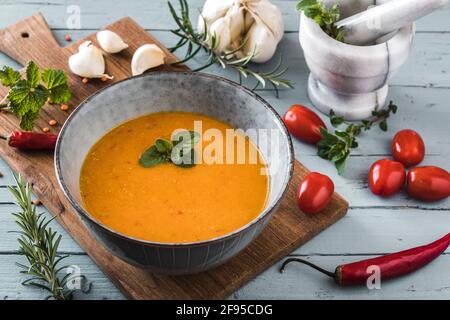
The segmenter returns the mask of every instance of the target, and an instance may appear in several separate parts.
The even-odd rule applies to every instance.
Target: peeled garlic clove
[[[255,49],[256,51],[255,56],[251,60],[252,62],[259,63],[263,63],[268,61],[274,54],[276,50],[278,42],[276,40],[272,32],[264,25],[260,23],[255,22],[247,34],[247,41],[243,49],[244,53],[246,56],[253,53]]]
[[[164,64],[164,59],[166,55],[159,47],[153,44],[146,44],[137,49],[133,56],[131,66],[133,75],[139,75],[143,73],[147,70]]]
[[[105,63],[102,52],[90,41],[86,41],[81,45],[79,47],[79,51],[75,54],[70,57],[68,62],[70,70],[75,74],[81,77],[88,78],[99,78],[106,77],[110,79],[114,78],[105,73]]]
[[[128,44],[125,43],[119,35],[109,30],[104,30],[97,33],[97,39],[100,45],[103,50],[109,53],[117,53],[127,48],[128,48]]]

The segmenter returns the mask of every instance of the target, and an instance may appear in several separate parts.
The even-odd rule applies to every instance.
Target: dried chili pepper
[[[305,260],[294,258],[290,258],[284,261],[279,272],[283,272],[287,264],[293,262],[297,262],[305,264],[313,268],[334,279],[336,283],[343,286],[352,285],[361,285],[366,284],[367,280],[372,274],[368,271],[370,266],[375,266],[379,267],[381,280],[396,278],[408,274],[417,270],[428,264],[444,252],[450,244],[450,233],[442,238],[430,244],[374,258],[348,264],[341,265],[337,267],[334,273],[323,269]]]
[[[14,131],[8,136],[0,136],[0,138],[6,140],[9,146],[24,150],[54,150],[58,136],[54,134],[45,134],[33,132],[21,131]]]

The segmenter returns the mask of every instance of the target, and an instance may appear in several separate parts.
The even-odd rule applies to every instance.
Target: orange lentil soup
[[[245,139],[245,164],[211,164],[200,163],[191,168],[182,168],[168,162],[151,168],[144,168],[139,163],[140,155],[154,143],[157,138],[170,139],[173,131],[181,128],[194,131],[194,121],[202,121],[202,132],[211,128],[219,129],[225,137],[225,130],[232,128],[224,123],[202,115],[180,112],[168,112],[151,114],[124,123],[108,133],[95,144],[87,155],[81,171],[80,182],[81,195],[86,209],[94,218],[110,228],[126,235],[147,241],[184,243],[210,239],[227,234],[242,227],[256,218],[265,208],[268,195],[269,184],[266,166],[257,148],[249,139]],[[219,153],[225,163],[226,151],[234,148],[234,155],[237,159],[237,139],[231,139],[231,147]],[[257,153],[258,161],[253,164],[249,164],[250,150]],[[196,148],[197,153],[200,146],[204,149],[215,140],[201,141]]]

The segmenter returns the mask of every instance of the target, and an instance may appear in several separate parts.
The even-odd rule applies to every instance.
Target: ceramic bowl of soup
[[[178,275],[201,272],[219,265],[234,257],[259,235],[277,209],[290,181],[293,169],[293,151],[290,137],[280,117],[269,104],[256,94],[233,82],[217,76],[187,72],[158,72],[130,78],[113,84],[89,97],[71,114],[61,130],[55,152],[55,169],[61,188],[85,225],[110,252],[127,262],[154,272]],[[175,150],[189,140],[173,140],[180,133],[196,132],[197,136],[190,154],[194,163],[190,164],[174,160]],[[164,156],[165,149],[156,148],[161,140],[168,142],[172,149]]]

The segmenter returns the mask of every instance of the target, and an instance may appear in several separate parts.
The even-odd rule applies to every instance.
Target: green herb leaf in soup
[[[200,140],[200,134],[196,132],[184,130],[176,133],[172,141],[161,138],[156,139],[155,144],[153,145],[142,154],[139,160],[140,165],[146,168],[150,168],[164,163],[171,162],[177,166],[184,168],[189,168],[195,166],[195,146]]]

